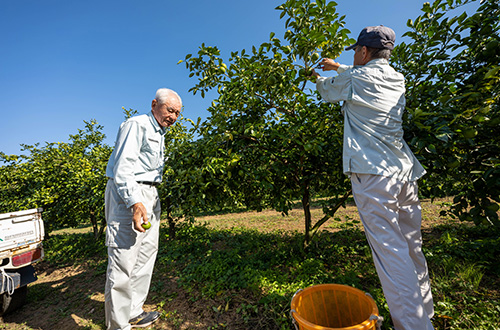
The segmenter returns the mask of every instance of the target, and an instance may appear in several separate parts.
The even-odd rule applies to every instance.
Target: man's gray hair
[[[371,59],[383,58],[384,59],[389,60],[390,57],[392,53],[393,52],[389,49],[381,49],[377,48],[367,47],[367,50],[370,54]]]
[[[155,100],[160,104],[165,104],[167,103],[174,98],[178,98],[177,99],[182,105],[182,101],[179,95],[174,91],[170,89],[166,88],[161,88],[156,91]]]

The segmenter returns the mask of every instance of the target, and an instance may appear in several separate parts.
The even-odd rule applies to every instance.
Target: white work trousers
[[[434,313],[433,302],[427,265],[422,249],[421,224],[421,208],[418,196],[418,187],[416,182],[403,182],[396,179],[382,176],[352,173],[351,178],[353,195],[364,227],[366,236],[371,249],[374,262],[389,308],[394,326],[396,330],[427,330],[434,329],[430,320]]]
[[[144,205],[148,213],[148,220],[151,224],[151,228],[142,233],[133,229],[132,218],[132,208],[127,208],[117,191],[114,182],[110,179],[107,184],[105,196],[105,211],[107,223],[106,236],[106,244],[108,248],[108,260],[107,277],[105,291],[105,306],[106,326],[108,330],[130,330],[129,320],[139,315],[143,312],[142,308],[148,294],[158,247],[161,208],[156,188],[146,185],[140,185],[143,195]]]

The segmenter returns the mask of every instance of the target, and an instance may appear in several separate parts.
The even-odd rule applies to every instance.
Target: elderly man
[[[160,220],[160,204],[156,186],[161,182],[164,163],[164,137],[167,127],[172,125],[177,120],[183,104],[178,94],[169,89],[162,88],[157,90],[155,98],[152,102],[150,113],[133,117],[122,123],[119,130],[113,151],[109,160],[106,171],[108,179],[105,195],[105,211],[107,223],[106,242],[108,249],[108,264],[105,294],[105,303],[106,325],[108,330],[127,329],[134,327],[145,327],[159,319],[159,312],[145,312],[143,308],[149,289],[158,247]]]
[[[426,173],[403,139],[402,116],[405,106],[405,88],[404,77],[390,66],[388,61],[395,42],[395,34],[392,29],[382,26],[373,26],[362,30],[355,44],[345,50],[355,49],[353,67],[341,65],[330,59],[324,59],[319,63],[324,71],[336,70],[339,75],[333,78],[322,77],[313,70],[313,74],[317,79],[317,88],[323,99],[329,102],[343,101],[344,125],[343,170],[351,179],[353,194],[366,234],[395,328],[399,330],[417,330],[434,329],[430,320],[434,313],[427,263],[422,252],[421,223],[421,209],[418,197],[417,180]]]

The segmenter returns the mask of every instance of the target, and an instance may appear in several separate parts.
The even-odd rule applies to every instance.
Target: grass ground
[[[390,329],[390,317],[354,205],[349,205],[335,216],[339,220],[331,220],[324,225],[323,230],[309,248],[304,249],[302,243],[303,224],[301,209],[294,210],[286,217],[273,211],[239,213],[198,218],[194,226],[180,226],[176,241],[171,241],[163,234],[146,310],[160,310],[162,317],[151,329],[292,329],[289,312],[292,295],[298,289],[321,283],[337,283],[350,285],[372,294],[385,321],[382,329]],[[500,245],[499,232],[488,228],[476,227],[438,216],[446,199],[432,203],[426,199],[423,203],[423,228],[424,248],[429,264],[437,317],[434,322],[436,329],[500,329]],[[0,318],[0,329],[18,330],[53,329],[104,329],[104,289],[106,266],[106,252],[102,240],[94,243],[88,227],[76,230],[55,232],[45,244],[46,258],[36,266],[39,279],[29,286],[28,303],[17,312]],[[314,209],[313,218],[319,219],[322,210]]]

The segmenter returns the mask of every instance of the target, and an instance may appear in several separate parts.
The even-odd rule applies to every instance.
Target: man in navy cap
[[[417,180],[426,173],[403,139],[402,116],[405,106],[405,89],[404,76],[393,69],[388,62],[395,43],[395,32],[391,29],[382,25],[364,28],[355,43],[345,49],[354,49],[354,66],[342,65],[328,58],[321,60],[320,67],[325,71],[335,70],[339,75],[326,79],[313,70],[313,74],[317,79],[317,88],[323,99],[329,102],[343,102],[342,109],[344,116],[343,170],[351,179],[353,195],[362,221],[376,267],[390,311],[395,329],[418,330],[433,329],[431,321],[434,311],[427,264],[422,251],[421,224],[421,208],[418,197]]]

